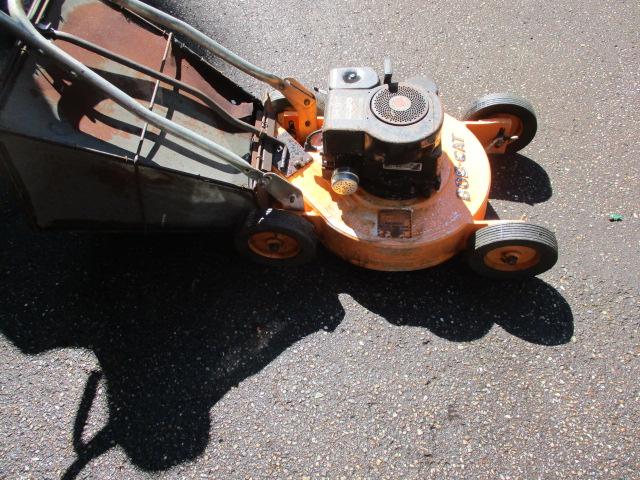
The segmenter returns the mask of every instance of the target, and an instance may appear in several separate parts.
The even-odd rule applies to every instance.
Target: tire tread
[[[468,262],[471,268],[481,275],[493,278],[508,279],[538,275],[549,269],[556,263],[558,256],[558,244],[554,233],[542,226],[525,223],[514,222],[493,225],[482,228],[475,233],[472,238],[468,258]],[[509,244],[519,244],[525,246],[535,247],[541,256],[541,262],[527,270],[509,271],[494,270],[483,262],[485,254],[493,248]]]

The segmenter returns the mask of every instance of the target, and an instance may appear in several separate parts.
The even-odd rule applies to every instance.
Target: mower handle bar
[[[244,59],[185,22],[149,5],[137,0],[106,0],[109,2],[126,9],[155,24],[164,26],[172,31],[180,34],[186,37],[205,48],[218,57],[249,75],[269,85],[273,88],[280,90],[284,87],[284,80],[278,76],[255,65]]]
[[[269,85],[273,88],[281,92],[299,114],[298,139],[301,143],[305,140],[307,136],[318,128],[317,117],[317,101],[314,94],[310,90],[293,78],[282,78],[251,63],[220,44],[187,23],[138,0],[105,0],[130,11],[151,22],[165,27],[172,31],[180,34],[206,49],[223,60],[249,75]]]
[[[263,185],[266,190],[286,208],[298,210],[304,209],[301,191],[273,172],[264,172],[254,167],[238,155],[225,147],[148,109],[124,92],[45,38],[33,25],[25,13],[21,0],[7,0],[10,16],[0,11],[0,26],[18,38],[66,68],[75,77],[92,85],[123,108],[139,118],[173,135],[218,157],[251,179]]]

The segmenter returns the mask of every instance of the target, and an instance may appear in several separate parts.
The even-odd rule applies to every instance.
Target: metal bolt
[[[343,77],[344,81],[347,83],[353,83],[359,80],[358,73],[355,71],[348,71]]]
[[[518,258],[516,255],[512,254],[508,255],[506,255],[502,257],[502,261],[507,264],[512,266],[517,264],[518,260]]]
[[[271,252],[274,253],[278,252],[279,251],[281,246],[280,242],[276,240],[277,241],[271,241],[268,243],[268,247]]]

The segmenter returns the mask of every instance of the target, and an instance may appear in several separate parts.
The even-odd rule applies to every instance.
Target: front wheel
[[[554,266],[558,258],[558,250],[557,241],[554,233],[543,227],[525,223],[504,223],[481,228],[472,236],[468,260],[469,266],[479,274],[487,277],[499,279],[510,279],[535,276],[548,270]]]
[[[495,118],[509,118],[512,122],[511,131],[502,133],[503,137],[507,138],[517,137],[516,139],[509,141],[506,147],[506,153],[514,153],[519,151],[526,147],[533,139],[537,131],[537,120],[534,108],[530,102],[525,99],[509,93],[498,93],[484,96],[475,101],[463,116],[463,120],[471,121],[488,120]]]

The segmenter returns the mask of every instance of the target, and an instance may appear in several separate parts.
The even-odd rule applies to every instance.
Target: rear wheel
[[[507,223],[488,226],[477,231],[471,240],[471,249],[468,256],[468,263],[473,270],[484,276],[500,279],[509,279],[534,276],[549,270],[556,263],[558,256],[557,242],[554,233],[543,227],[524,223]]]
[[[523,98],[507,93],[498,93],[484,96],[475,101],[463,116],[463,120],[473,121],[486,120],[499,117],[512,119],[512,124],[511,131],[502,133],[505,138],[517,137],[517,139],[511,141],[506,145],[506,153],[514,153],[520,151],[532,141],[537,131],[537,120],[534,108],[530,102]]]
[[[264,211],[257,211],[250,215],[243,226],[237,233],[235,239],[236,249],[244,256],[261,264],[279,266],[288,266],[299,265],[309,262],[315,257],[317,240],[313,226],[307,221],[296,215],[280,210],[269,209]]]

